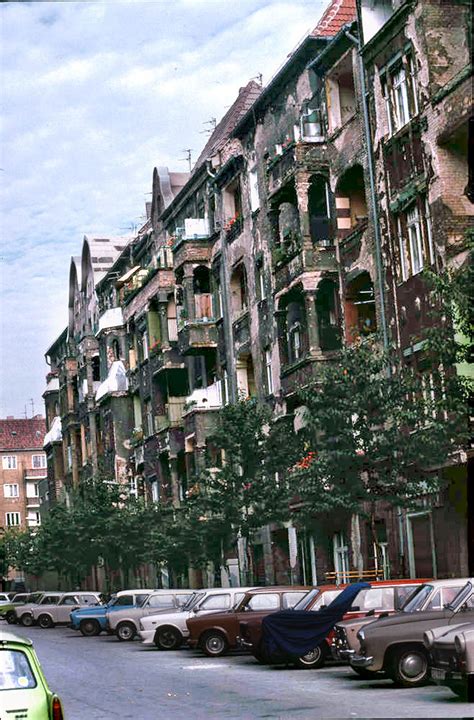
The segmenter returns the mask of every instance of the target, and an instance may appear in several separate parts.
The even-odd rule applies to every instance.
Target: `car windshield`
[[[189,599],[182,607],[182,611],[187,611],[191,609],[199,601],[205,596],[205,593],[201,592],[202,593],[194,593]]]
[[[20,689],[27,689],[36,687],[36,681],[27,657],[22,651],[1,648],[0,651],[0,691]]]
[[[429,585],[421,585],[410,595],[405,603],[401,609],[404,612],[411,612],[420,610],[429,596],[433,590],[433,586]]]
[[[295,606],[294,604],[293,610],[306,610],[307,608],[314,600],[321,591],[318,589],[312,589],[302,598],[299,601]]]
[[[467,582],[465,586],[461,589],[450,603],[446,607],[451,610],[455,610],[462,607],[467,601],[470,608],[473,604],[473,598],[472,596],[473,586],[471,582]]]

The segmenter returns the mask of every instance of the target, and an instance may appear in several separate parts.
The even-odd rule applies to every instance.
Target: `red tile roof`
[[[45,419],[41,416],[34,416],[36,417],[25,419],[16,419],[14,418],[0,419],[0,452],[7,450],[36,449],[43,452],[43,441],[46,431],[46,426]]]
[[[350,23],[356,19],[356,0],[332,0],[329,6],[323,14],[317,25],[311,33],[312,36],[323,37],[331,37],[336,35],[346,23]]]

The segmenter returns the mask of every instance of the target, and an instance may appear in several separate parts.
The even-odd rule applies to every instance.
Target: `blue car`
[[[107,618],[106,614],[110,611],[128,608],[138,605],[141,605],[152,591],[147,589],[133,590],[121,591],[114,595],[108,604],[100,606],[96,606],[75,610],[70,613],[71,628],[80,631],[83,635],[87,637],[99,635],[103,631],[107,630],[106,622]]]

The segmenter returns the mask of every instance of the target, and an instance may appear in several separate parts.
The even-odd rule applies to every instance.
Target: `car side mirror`
[[[373,616],[375,615],[375,610],[373,607],[371,610],[366,613],[366,617]]]

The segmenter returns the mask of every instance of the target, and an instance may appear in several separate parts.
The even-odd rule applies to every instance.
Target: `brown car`
[[[240,603],[230,611],[210,614],[202,617],[191,618],[186,621],[190,635],[188,641],[189,645],[194,648],[199,647],[206,655],[214,657],[224,655],[228,650],[237,646],[237,638],[239,631],[239,624],[245,617],[262,618],[270,613],[278,610],[291,608],[303,598],[313,588],[305,586],[277,586],[254,589],[248,592]]]
[[[394,612],[398,604],[411,593],[422,580],[384,580],[370,582],[371,587],[360,591],[356,597],[350,611],[344,615],[344,619],[361,618],[369,613],[372,621],[381,614]],[[258,618],[241,621],[240,630],[240,644],[251,651],[259,662],[266,662],[262,646],[262,620]],[[317,611],[323,607],[328,606],[347,585],[323,585],[313,590],[301,601],[296,609],[300,610]],[[323,666],[325,662],[331,655],[331,651],[334,640],[334,631],[331,631],[326,639],[316,648],[300,658],[293,661],[295,666],[302,669],[318,668]]]

